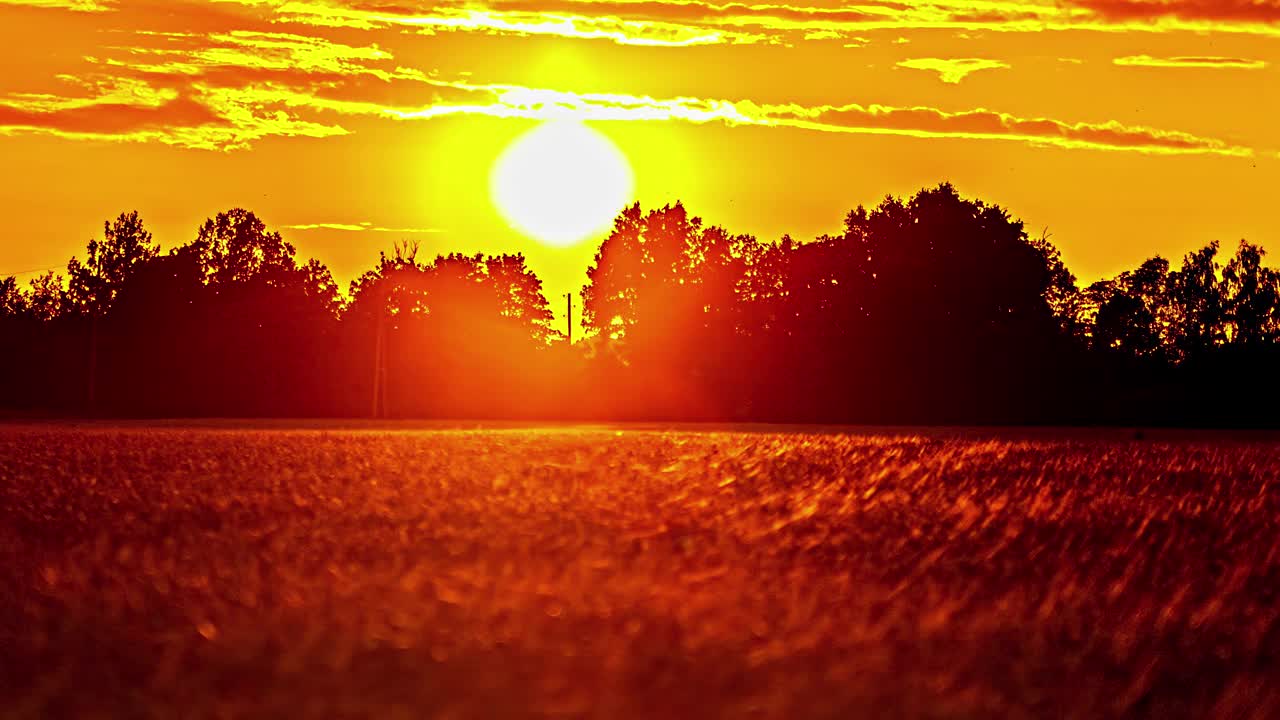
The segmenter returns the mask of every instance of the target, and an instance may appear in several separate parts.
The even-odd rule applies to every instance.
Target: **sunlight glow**
[[[520,136],[500,155],[493,167],[491,178],[491,194],[494,204],[512,227],[544,244],[560,247],[570,246],[608,229],[614,217],[632,198],[634,179],[628,160],[614,143],[603,134],[577,121],[557,119],[544,123]]]

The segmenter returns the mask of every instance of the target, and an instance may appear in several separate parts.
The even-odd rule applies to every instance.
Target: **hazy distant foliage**
[[[567,345],[538,280],[521,255],[444,255],[421,261],[417,246],[399,245],[342,293],[320,261],[299,262],[294,247],[246,209],[224,211],[200,226],[193,241],[162,253],[136,213],[123,214],[67,266],[66,280],[50,272],[22,287],[13,277],[0,281],[0,358],[5,405],[14,409],[144,415],[344,415],[601,417],[884,422],[1139,422],[1271,424],[1280,394],[1280,274],[1265,265],[1262,248],[1242,241],[1234,256],[1223,258],[1216,241],[1186,256],[1178,268],[1158,256],[1125,273],[1081,289],[1047,236],[1034,238],[1001,207],[966,199],[947,184],[848,213],[841,232],[806,242],[765,242],[701,221],[679,203],[648,211],[635,204],[621,212],[588,271],[580,310],[587,341]],[[1247,392],[1225,392],[1217,386],[1226,377],[1249,383]]]

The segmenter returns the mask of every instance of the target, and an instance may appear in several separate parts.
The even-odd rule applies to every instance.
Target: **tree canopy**
[[[1217,241],[1187,254],[1176,267],[1161,256],[1081,289],[1046,233],[1034,238],[1004,208],[962,195],[947,183],[848,212],[839,231],[807,241],[763,241],[702,220],[679,202],[647,210],[636,203],[623,209],[598,247],[580,296],[584,341],[569,345],[525,256],[442,253],[425,262],[415,244],[397,243],[343,293],[323,262],[300,259],[294,246],[248,209],[232,208],[203,222],[190,240],[163,251],[136,212],[120,214],[60,274],[39,274],[24,286],[14,277],[0,279],[0,368],[9,409],[151,415],[343,415],[588,417],[857,422],[1121,422],[1274,423],[1267,403],[1280,398],[1273,368],[1280,355],[1280,273],[1266,265],[1262,247],[1242,241],[1232,256],[1222,258]],[[1252,379],[1250,394],[1216,392],[1215,385],[1227,376]]]

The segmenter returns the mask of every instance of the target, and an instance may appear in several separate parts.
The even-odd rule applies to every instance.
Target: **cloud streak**
[[[925,138],[956,138],[1011,141],[1046,147],[1172,155],[1183,154],[1206,154],[1230,156],[1250,156],[1254,150],[1216,139],[1201,137],[1187,133],[1139,126],[1129,126],[1113,121],[1100,123],[1070,122],[1046,118],[1027,118],[985,109],[951,112],[929,107],[905,107],[849,105],[773,110],[776,124],[834,132],[900,135]]]
[[[666,98],[604,93],[577,93],[517,86],[446,83],[450,87],[474,96],[471,101],[445,101],[418,108],[392,108],[370,103],[332,101],[320,102],[320,108],[350,115],[374,115],[407,121],[466,115],[543,120],[569,118],[585,121],[720,123],[729,126],[757,126],[852,134],[889,135],[922,138],[955,138],[1012,141],[1047,147],[1166,154],[1197,154],[1249,156],[1253,150],[1224,141],[1176,131],[1125,125],[1114,121],[1101,123],[1069,122],[1046,118],[1027,118],[985,109],[950,112],[935,108],[850,104],[840,105],[760,104],[747,100],[736,101],[688,97]],[[274,99],[287,105],[311,104],[311,98],[281,95]]]
[[[368,30],[398,26],[426,34],[455,31],[524,36],[539,35],[584,39],[606,40],[625,45],[682,47],[726,43],[753,43],[767,38],[763,35],[716,24],[691,23],[665,18],[663,13],[646,13],[636,17],[620,15],[612,12],[594,13],[583,12],[572,3],[553,6],[527,2],[522,6],[478,7],[474,4],[424,3],[408,6],[363,2],[317,2],[313,0],[227,0],[256,7],[265,5],[271,8],[278,20],[322,27],[348,27]]]
[[[856,4],[837,5],[800,2],[707,0],[291,0],[169,0],[175,4],[234,5],[274,22],[319,27],[342,27],[369,30],[396,28],[427,34],[458,32],[520,36],[549,36],[607,41],[625,45],[676,47],[767,42],[778,43],[830,40],[844,43],[868,31],[937,29],[1025,32],[1052,30],[1238,33],[1280,37],[1280,0],[926,0],[906,3],[899,0],[862,0]],[[122,7],[112,0],[0,0],[0,4],[99,12]]]
[[[1280,23],[1280,1],[1276,0],[1070,0],[1070,5],[1086,9],[1099,16],[1116,22],[1139,21],[1154,21],[1170,19],[1192,22],[1211,22],[1227,24],[1247,24],[1266,25]]]
[[[587,121],[691,123],[765,127],[833,133],[1006,141],[1046,147],[1160,154],[1250,155],[1252,149],[1215,138],[1151,127],[1021,116],[984,108],[949,110],[922,105],[842,104],[764,104],[748,98],[658,97],[620,93],[579,93],[547,88],[441,79],[418,70],[399,66],[391,54],[377,46],[351,45],[292,33],[235,31],[201,36],[185,33],[141,35],[140,45],[108,48],[104,56],[87,58],[98,71],[63,78],[65,93],[0,95],[0,134],[41,133],[79,138],[162,143],[192,149],[239,150],[268,137],[327,137],[348,134],[351,123],[429,121],[438,117],[475,116],[537,120],[568,118]],[[938,72],[945,82],[958,82],[970,72],[1006,66],[996,60],[921,58],[903,61],[902,66]],[[396,97],[401,104],[389,104],[384,97]]]
[[[778,2],[719,2],[712,0],[492,0],[482,3],[468,1],[302,0],[223,0],[266,11],[279,21],[325,27],[377,28],[398,27],[429,33],[456,31],[514,35],[543,35],[612,41],[619,44],[681,47],[729,43],[789,43],[820,40],[847,41],[859,33],[877,30],[941,29],[1034,32],[1045,30],[1228,32],[1280,36],[1280,0],[930,0],[908,3],[891,0],[868,0],[844,6]]]
[[[357,224],[341,223],[320,223],[285,225],[285,229],[300,231],[306,231],[321,230],[351,232],[369,232],[407,234],[435,234],[444,232],[444,229],[432,228],[394,228],[378,226],[366,221]]]
[[[266,137],[326,137],[348,133],[344,128],[304,119],[280,109],[265,108],[234,90],[209,88],[192,88],[187,95],[170,88],[157,88],[140,81],[109,78],[86,80],[64,77],[65,81],[79,86],[87,95],[69,96],[16,94],[0,97],[0,135],[47,134],[73,139],[89,139],[128,142],[156,142],[184,148],[215,150],[240,149]]]
[[[107,0],[0,0],[0,7],[7,6],[17,6],[60,9],[82,12],[104,12],[114,9],[114,3]]]
[[[952,59],[930,58],[916,58],[902,61],[896,64],[899,67],[937,72],[942,82],[952,84],[957,84],[970,74],[984,70],[1009,68],[1008,64],[996,60],[977,58],[956,58]]]
[[[1207,56],[1180,56],[1164,58],[1159,58],[1148,55],[1138,55],[1118,58],[1113,60],[1114,65],[1161,68],[1241,69],[1255,70],[1268,68],[1267,61],[1229,57]]]
[[[759,104],[751,101],[680,97],[660,98],[622,94],[582,93],[504,85],[476,85],[432,81],[455,98],[416,107],[395,107],[369,101],[324,98],[302,89],[273,86],[232,89],[197,87],[191,98],[155,90],[136,93],[137,102],[123,102],[116,90],[85,100],[0,99],[0,133],[24,131],[135,141],[153,140],[189,148],[235,150],[267,136],[323,137],[347,133],[343,126],[320,121],[319,115],[370,117],[402,121],[422,121],[451,116],[479,116],[541,120],[571,118],[587,121],[720,123],[729,126],[760,126],[836,133],[1014,141],[1045,147],[1166,154],[1250,155],[1252,150],[1220,140],[1180,132],[1106,122],[1100,123],[1069,122],[1046,118],[1027,118],[985,109],[952,112],[924,106]]]

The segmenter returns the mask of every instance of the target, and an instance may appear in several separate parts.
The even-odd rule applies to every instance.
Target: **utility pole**
[[[572,301],[572,292],[566,293],[567,307],[567,332],[568,342],[571,346],[573,340],[572,319],[572,310],[573,306]]]

